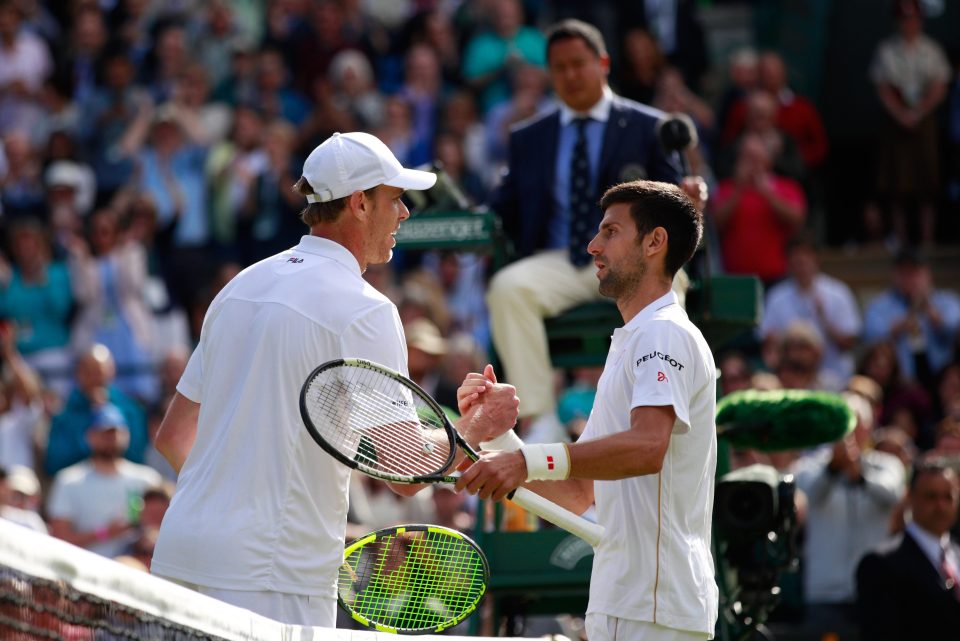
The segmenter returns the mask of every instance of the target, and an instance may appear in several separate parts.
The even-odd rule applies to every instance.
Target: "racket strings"
[[[444,420],[422,398],[400,382],[377,371],[356,366],[342,366],[323,371],[310,381],[306,398],[307,411],[314,426],[328,443],[367,471],[401,477],[424,476],[439,472],[450,458],[451,440],[446,430]]]
[[[389,534],[356,550],[344,563],[350,568],[340,572],[341,596],[348,594],[353,601],[346,604],[355,612],[376,623],[403,630],[423,630],[449,626],[463,618],[474,609],[485,591],[486,569],[480,553],[465,540],[440,532],[417,531],[401,534]]]

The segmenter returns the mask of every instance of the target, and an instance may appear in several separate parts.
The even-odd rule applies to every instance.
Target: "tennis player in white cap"
[[[298,413],[300,385],[316,366],[334,358],[366,358],[407,374],[407,355],[402,327],[395,305],[361,278],[368,265],[390,261],[398,227],[410,214],[400,197],[406,189],[430,189],[437,177],[432,173],[403,168],[385,144],[372,135],[357,132],[333,135],[311,152],[294,189],[307,199],[300,216],[310,229],[297,246],[245,269],[220,292],[206,313],[198,346],[190,359],[157,437],[156,446],[179,473],[177,490],[161,527],[151,571],[214,597],[286,623],[331,627],[335,625],[337,568],[342,563],[350,470],[313,444]],[[400,486],[397,491],[416,492],[417,486]]]

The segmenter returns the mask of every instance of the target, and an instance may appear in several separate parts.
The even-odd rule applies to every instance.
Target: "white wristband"
[[[569,452],[565,443],[552,443],[550,444],[525,444],[519,449],[526,461],[527,471],[527,481],[542,480],[563,480],[568,478],[570,469]]]
[[[483,451],[516,451],[522,447],[524,443],[512,428],[502,434],[488,441],[481,441],[480,446]]]

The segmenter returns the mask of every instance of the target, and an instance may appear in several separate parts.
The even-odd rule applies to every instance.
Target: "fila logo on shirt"
[[[665,354],[659,351],[654,351],[637,359],[635,366],[639,366],[646,361],[657,358],[665,362],[680,371],[684,368],[684,365],[672,357],[668,354]]]
[[[300,264],[304,262],[304,258],[293,257],[287,258],[287,262],[296,264]]]

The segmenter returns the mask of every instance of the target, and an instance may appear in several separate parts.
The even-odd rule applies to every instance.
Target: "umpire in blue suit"
[[[597,205],[603,193],[614,184],[643,178],[680,184],[682,175],[677,154],[666,155],[659,143],[656,126],[664,113],[614,94],[607,83],[609,59],[602,36],[594,26],[577,20],[565,20],[552,27],[547,34],[547,66],[553,89],[560,104],[557,110],[518,125],[510,134],[508,171],[492,202],[520,259],[498,272],[491,281],[488,296],[494,345],[510,382],[518,388],[522,423],[535,432],[524,436],[555,441],[563,436],[555,416],[555,394],[543,317],[555,315],[599,296],[596,271],[586,246],[597,232],[602,213]],[[703,204],[706,189],[701,179],[684,182],[685,190]]]

